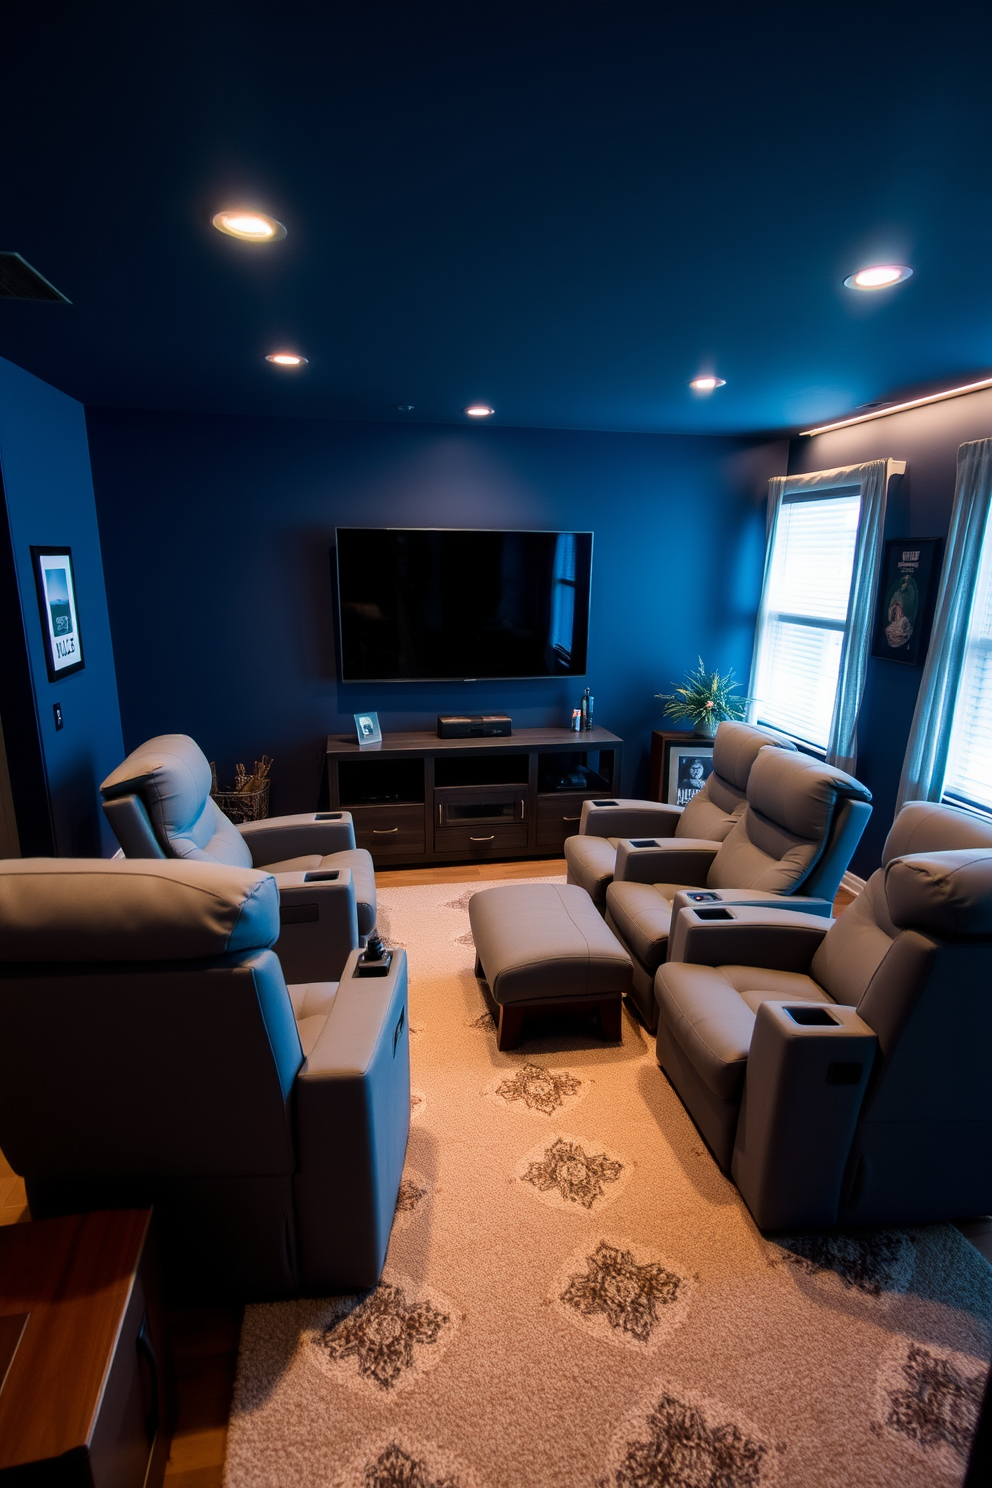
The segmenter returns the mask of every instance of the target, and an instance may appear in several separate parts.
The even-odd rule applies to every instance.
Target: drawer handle
[[[397,833],[399,829],[397,825],[389,829],[373,829],[373,835],[388,835]]]
[[[580,821],[582,816],[563,816],[561,820],[568,822]]]
[[[469,840],[473,842],[491,842],[495,840],[495,834],[491,834],[491,835],[483,837],[470,836]]]

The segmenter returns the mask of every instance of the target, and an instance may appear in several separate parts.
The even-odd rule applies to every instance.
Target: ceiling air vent
[[[72,303],[52,285],[17,252],[0,251],[0,297],[39,301]]]

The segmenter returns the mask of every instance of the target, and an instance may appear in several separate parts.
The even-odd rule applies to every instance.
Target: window
[[[944,777],[942,799],[950,804],[992,812],[992,521],[987,519],[968,630],[950,737],[947,768]]]
[[[825,752],[830,737],[849,602],[861,503],[861,485],[811,493],[803,492],[783,496],[774,527],[759,620],[759,637],[752,687],[755,719]]]

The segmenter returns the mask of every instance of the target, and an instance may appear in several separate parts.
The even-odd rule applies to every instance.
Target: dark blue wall
[[[99,809],[98,782],[120,761],[122,738],[102,561],[82,405],[7,361],[0,358],[0,464],[36,717],[3,717],[8,750],[18,730],[37,730],[49,798],[55,848],[59,855],[106,855],[117,847]],[[85,669],[51,684],[48,679],[30,546],[61,545],[71,546]],[[63,731],[55,733],[52,703],[61,702],[65,721]]]
[[[765,481],[785,468],[786,447],[730,439],[273,420],[137,413],[91,408],[88,419],[126,746],[172,729],[193,734],[224,777],[265,751],[276,757],[273,800],[276,811],[310,810],[317,800],[327,733],[353,733],[353,712],[377,709],[383,729],[433,728],[438,711],[503,709],[521,726],[565,725],[583,687],[576,682],[344,685],[337,681],[329,552],[336,524],[593,529],[595,541],[589,681],[595,695],[597,721],[626,739],[625,788],[644,790],[651,728],[662,726],[661,705],[654,699],[702,655],[709,666],[735,667],[746,684],[763,557]]]
[[[908,469],[901,496],[904,508],[886,528],[890,536],[946,537],[954,491],[956,452],[960,443],[992,435],[992,389],[884,417],[829,434],[793,441],[790,458],[790,474],[845,466],[880,458],[907,459]],[[882,845],[892,821],[895,798],[922,670],[889,660],[871,659],[859,727],[858,776],[873,790],[874,813],[851,867],[865,877],[878,866]]]

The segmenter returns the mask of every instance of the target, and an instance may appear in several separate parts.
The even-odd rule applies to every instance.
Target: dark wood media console
[[[380,747],[360,747],[354,739],[328,736],[327,753],[330,808],[347,810],[353,814],[357,844],[370,850],[377,865],[560,855],[565,838],[576,831],[583,801],[616,794],[620,784],[622,739],[597,726],[580,734],[564,728],[522,729],[507,737],[442,739],[427,731],[386,734]]]

